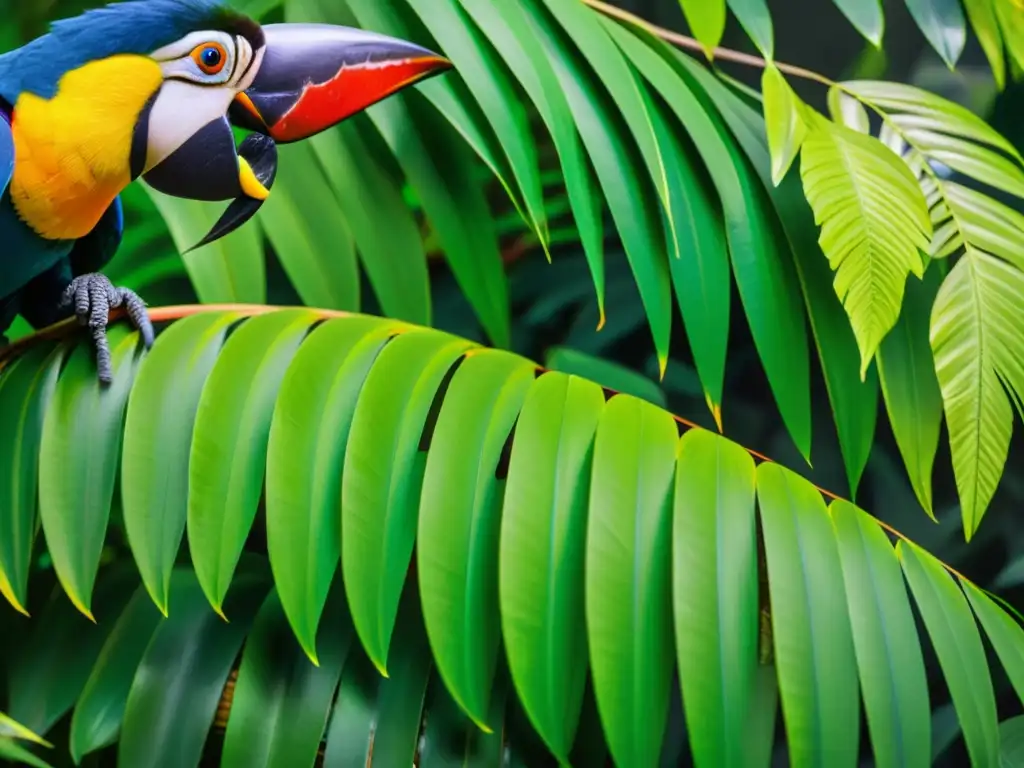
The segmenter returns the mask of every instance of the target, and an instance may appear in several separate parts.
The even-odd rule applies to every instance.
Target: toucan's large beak
[[[440,55],[414,44],[375,33],[342,26],[288,23],[265,25],[266,51],[261,65],[250,87],[237,96],[229,116],[236,125],[268,135],[281,144],[302,140],[331,127],[407,86],[450,68],[452,64]]]

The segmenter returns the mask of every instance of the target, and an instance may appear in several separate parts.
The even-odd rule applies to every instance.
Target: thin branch
[[[706,49],[700,42],[693,38],[672,31],[649,22],[632,13],[600,0],[582,0],[583,3],[606,15],[642,28],[654,35],[681,48],[704,54]],[[712,50],[712,58],[762,69],[766,68],[770,62],[763,58],[726,48],[717,47]],[[831,87],[835,82],[825,76],[805,68],[780,62],[772,62],[780,71],[796,77],[817,82]]]

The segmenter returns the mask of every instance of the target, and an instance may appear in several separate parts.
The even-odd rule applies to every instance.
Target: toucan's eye
[[[228,58],[226,52],[221,44],[215,42],[211,42],[196,47],[192,53],[192,58],[202,71],[208,75],[216,75],[222,71]]]

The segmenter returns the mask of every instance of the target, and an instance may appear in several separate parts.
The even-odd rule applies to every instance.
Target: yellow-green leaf
[[[776,186],[780,183],[798,154],[808,131],[800,111],[803,105],[782,74],[774,64],[770,64],[765,68],[762,78],[764,111],[769,147],[772,160],[772,178]]]

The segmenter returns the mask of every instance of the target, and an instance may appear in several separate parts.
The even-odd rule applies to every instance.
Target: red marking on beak
[[[277,142],[295,141],[315,134],[357,113],[429,75],[452,66],[447,59],[437,56],[374,62],[358,65],[345,66],[330,81],[305,86],[295,103],[274,125],[268,127],[269,133]],[[246,108],[258,115],[250,101]]]

